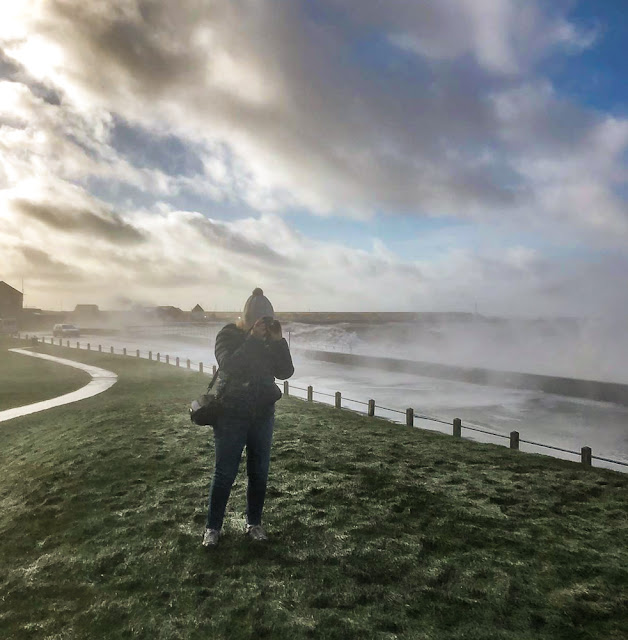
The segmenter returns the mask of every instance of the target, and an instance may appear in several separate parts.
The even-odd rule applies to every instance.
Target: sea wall
[[[613,403],[628,406],[628,385],[618,383],[553,376],[447,365],[428,362],[315,350],[297,349],[298,353],[312,359],[347,365],[379,369],[385,371],[406,372],[428,377],[460,381],[474,384],[539,391],[547,393]]]

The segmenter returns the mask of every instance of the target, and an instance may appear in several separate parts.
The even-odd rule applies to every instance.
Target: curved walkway
[[[0,422],[27,415],[74,402],[102,393],[115,384],[117,380],[117,374],[107,370],[66,359],[17,348],[8,351],[24,355],[51,361],[83,370],[90,374],[92,380],[85,386],[75,391],[47,400],[6,410],[0,412]]]

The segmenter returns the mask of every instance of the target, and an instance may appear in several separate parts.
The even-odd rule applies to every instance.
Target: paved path
[[[18,348],[9,350],[9,351],[27,356],[35,357],[80,369],[90,373],[92,380],[87,385],[75,391],[51,399],[20,407],[0,411],[0,422],[42,411],[51,408],[67,404],[91,397],[105,391],[115,384],[117,380],[117,374],[107,370],[66,359]]]

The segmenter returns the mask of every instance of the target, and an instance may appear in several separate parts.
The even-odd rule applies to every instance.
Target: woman
[[[203,545],[207,547],[215,546],[220,538],[226,506],[238,469],[243,449],[247,448],[247,523],[246,532],[252,540],[259,541],[268,539],[261,520],[267,485],[274,420],[274,404],[282,396],[274,378],[287,379],[295,373],[288,345],[283,337],[280,323],[274,319],[273,307],[260,288],[256,288],[245,304],[242,316],[238,324],[227,324],[216,336],[215,353],[219,368],[215,391],[223,406],[223,413],[214,428],[215,452],[215,468],[209,496],[209,506]]]

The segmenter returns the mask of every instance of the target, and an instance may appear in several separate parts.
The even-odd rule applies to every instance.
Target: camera
[[[278,320],[277,322],[273,317],[268,316],[264,316],[262,319],[268,331],[269,330],[270,330],[278,324]]]
[[[256,321],[253,327],[249,330],[253,332],[253,328],[257,325],[259,327],[262,323],[265,328],[265,337],[270,338],[271,332],[281,331],[281,325],[277,320],[270,316],[263,316]]]

